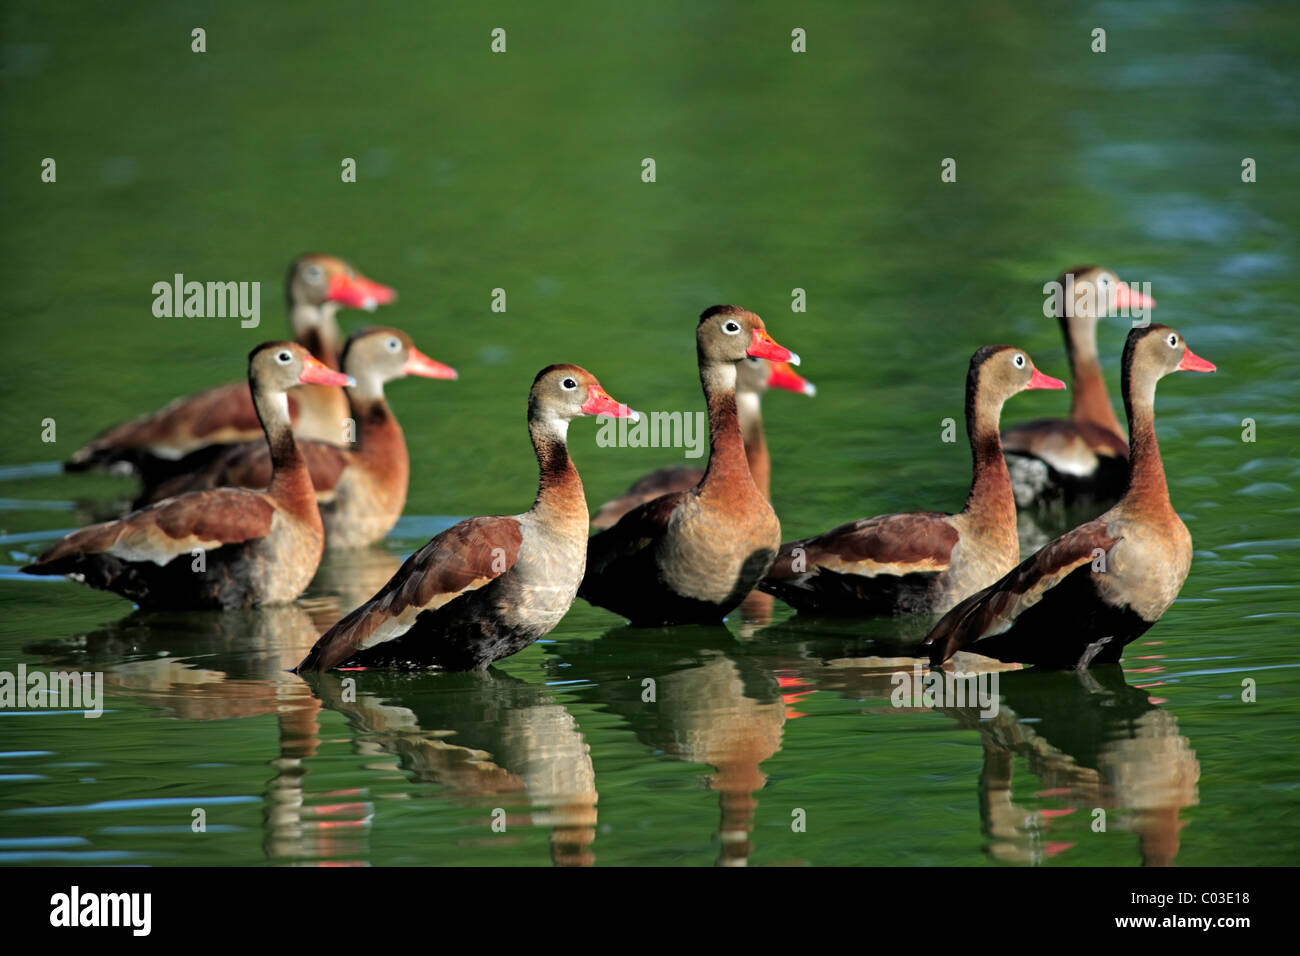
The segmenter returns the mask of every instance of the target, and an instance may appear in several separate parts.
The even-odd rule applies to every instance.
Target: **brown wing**
[[[664,534],[673,515],[688,492],[680,492],[662,496],[637,507],[627,513],[611,528],[589,538],[585,584],[600,574],[611,564],[619,559],[645,550]]]
[[[260,493],[228,489],[220,489],[170,499],[134,512],[119,520],[94,525],[70,534],[46,550],[35,563],[22,570],[37,574],[61,574],[60,560],[78,555],[109,554],[126,561],[150,561],[162,566],[179,555],[201,548],[206,550],[263,537],[270,532],[276,509],[268,497]]]
[[[1027,455],[1040,458],[1064,473],[1078,473],[1086,467],[1095,467],[1093,456],[1128,458],[1128,444],[1124,436],[1093,423],[1058,419],[1042,419],[1002,431],[1002,444],[1005,452]]]
[[[269,448],[265,440],[236,446],[196,471],[174,476],[145,491],[137,503],[149,503],[194,491],[224,487],[260,490],[267,488],[271,482],[272,467]],[[298,446],[306,461],[318,500],[328,500],[335,490],[343,473],[351,463],[354,452],[322,442],[299,439]]]
[[[348,614],[323,635],[296,670],[326,670],[346,661],[359,650],[396,638],[409,630],[421,612],[438,609],[465,593],[482,587],[515,566],[522,540],[522,528],[514,517],[475,517],[460,522],[442,532],[411,556],[375,596]]]
[[[704,470],[685,467],[659,469],[644,476],[633,484],[624,494],[603,504],[595,513],[591,522],[593,529],[602,530],[611,527],[632,509],[667,494],[687,491],[699,484],[704,475]]]
[[[1104,520],[1097,519],[1077,527],[1051,542],[992,585],[959,603],[938,622],[921,646],[929,649],[932,662],[936,665],[945,661],[960,649],[974,645],[981,639],[1007,630],[1021,614],[1050,596],[1052,590],[1076,569],[1093,561],[1098,551],[1108,552],[1119,538],[1111,535]]]
[[[767,578],[775,580],[795,579],[823,568],[843,574],[854,574],[868,577],[944,571],[948,568],[952,551],[959,537],[948,516],[940,513],[917,512],[879,516],[847,523],[818,536],[784,544]]]
[[[251,441],[263,435],[247,382],[236,382],[177,399],[155,413],[128,421],[107,430],[76,452],[68,462],[70,468],[85,467],[96,462],[137,453],[146,453],[168,459],[177,459],[208,444]],[[297,405],[290,396],[291,421],[297,418]]]

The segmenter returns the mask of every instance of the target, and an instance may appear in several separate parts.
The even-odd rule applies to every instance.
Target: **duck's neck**
[[[336,320],[337,303],[327,302],[319,306],[295,301],[291,306],[290,323],[295,341],[309,350],[313,356],[333,370],[338,370],[342,341],[342,335]]]
[[[1076,422],[1088,422],[1106,429],[1117,435],[1123,434],[1109,399],[1097,352],[1095,321],[1081,320],[1072,325],[1065,325],[1065,337],[1072,378],[1071,419]]]
[[[747,485],[758,491],[752,476],[740,427],[735,389],[737,370],[734,362],[710,363],[701,362],[700,375],[706,400],[710,437],[710,457],[704,478],[700,484],[701,495]]]
[[[738,420],[746,455],[748,466],[755,485],[765,496],[770,498],[770,474],[771,466],[761,416],[761,400],[758,394],[746,391],[737,393]]]
[[[402,429],[386,402],[381,385],[372,391],[361,378],[357,378],[358,385],[347,390],[351,413],[356,428],[355,447],[366,467],[394,488],[399,486],[404,497],[409,479],[409,459]]]
[[[530,435],[539,466],[539,487],[532,511],[550,523],[574,523],[585,536],[589,518],[582,481],[567,451],[567,434],[568,422],[551,418],[530,418],[529,427]]]
[[[1008,527],[1015,533],[1016,517],[1014,494],[1001,446],[999,426],[1003,401],[991,397],[978,387],[978,379],[968,382],[966,412],[966,424],[973,458],[973,479],[963,512],[981,524]]]
[[[277,390],[263,390],[253,383],[252,390],[255,407],[269,445],[272,467],[272,477],[268,492],[283,507],[305,521],[320,525],[314,490],[307,464],[295,439],[290,422],[287,394]]]
[[[1125,402],[1130,438],[1129,477],[1123,500],[1128,507],[1141,507],[1164,511],[1172,511],[1166,479],[1154,425],[1154,410],[1155,378],[1140,374],[1125,382]]]

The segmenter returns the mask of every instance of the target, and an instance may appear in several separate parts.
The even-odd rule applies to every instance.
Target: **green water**
[[[1297,398],[1297,7],[1288,3],[864,5],[748,3],[566,4],[561,14],[514,2],[491,9],[320,2],[305,12],[256,3],[171,4],[147,10],[6,3],[0,68],[4,440],[0,448],[0,666],[103,671],[107,712],[96,721],[51,710],[0,710],[0,863],[712,864],[1277,864],[1294,862],[1300,839],[1300,769],[1297,765]],[[1165,379],[1156,410],[1172,498],[1195,539],[1196,557],[1179,601],[1116,667],[1092,674],[1002,673],[999,717],[890,706],[890,625],[799,620],[778,604],[770,624],[637,632],[580,601],[551,636],[484,675],[358,675],[355,701],[332,674],[307,683],[282,670],[429,536],[462,515],[522,511],[535,490],[523,405],[534,372],[553,361],[587,365],[614,396],[646,411],[701,408],[691,332],[704,306],[733,301],[762,313],[776,338],[801,353],[818,397],[772,394],[764,404],[776,506],[788,538],[883,511],[959,508],[970,477],[967,449],[940,441],[942,419],[961,419],[966,361],[985,342],[1017,343],[1050,375],[1067,372],[1055,323],[1042,317],[1040,286],[1067,266],[1091,260],[1151,287],[1158,310],[1219,373]],[[56,474],[51,467],[103,427],[199,387],[239,377],[251,346],[284,333],[278,284],[292,255],[312,248],[342,254],[402,296],[376,317],[344,313],[347,330],[376,318],[408,330],[423,351],[461,370],[458,383],[401,381],[388,390],[414,459],[407,516],[380,549],[325,566],[300,606],[244,614],[136,615],[124,600],[67,582],[24,579],[14,570],[60,533],[114,512],[134,489],[120,477]],[[262,282],[263,326],[245,331],[232,319],[154,319],[151,286],[180,272],[193,279]],[[593,507],[680,451],[596,447],[593,422],[576,422],[570,440]],[[1067,398],[1040,391],[1011,401],[1007,422],[1061,412]],[[1099,335],[1113,396],[1125,325],[1114,321]],[[508,53],[489,52],[494,26],[507,29]],[[189,51],[194,26],[207,29],[207,53]],[[808,53],[790,52],[792,28],[806,29]],[[957,183],[939,182],[944,157],[957,159]],[[1107,29],[1107,53],[1089,52],[1095,26]],[[357,183],[339,181],[344,157],[357,159]],[[1241,182],[1242,157],[1257,161],[1258,182]],[[42,158],[57,160],[57,182],[40,181]],[[792,289],[806,289],[807,312],[791,312]],[[490,311],[495,288],[507,290],[507,312]],[[641,182],[643,158],[655,159],[657,182]]]

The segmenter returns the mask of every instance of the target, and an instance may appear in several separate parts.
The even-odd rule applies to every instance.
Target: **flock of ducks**
[[[1214,371],[1173,329],[1154,323],[1131,329],[1122,356],[1122,387],[1129,434],[1125,439],[1106,392],[1096,345],[1096,323],[1118,307],[1153,304],[1102,268],[1071,269],[1075,299],[1059,308],[1073,385],[1071,415],[1001,431],[1002,405],[1022,390],[1067,387],[1036,369],[1027,352],[1010,346],[984,346],[971,357],[966,383],[966,424],[974,463],[970,493],[957,514],[923,511],[858,519],[786,544],[769,500],[770,464],[758,407],[769,387],[813,394],[813,386],[792,370],[799,357],[773,339],[758,314],[728,304],[701,314],[695,340],[710,428],[707,469],[671,468],[652,473],[591,515],[567,445],[568,425],[581,416],[638,417],[578,365],[553,365],[537,373],[528,396],[528,428],[541,473],[533,507],[517,515],[467,518],[439,534],[409,558],[380,590],[323,634],[296,670],[418,666],[480,670],[551,632],[579,596],[640,626],[719,623],[758,588],[805,613],[825,615],[942,615],[916,652],[938,667],[963,649],[1002,661],[1068,669],[1114,661],[1172,605],[1191,567],[1191,538],[1170,503],[1154,427],[1155,383],[1171,371]],[[109,468],[137,474],[144,485],[132,513],[67,535],[22,571],[70,577],[154,609],[234,608],[295,601],[313,579],[325,547],[354,548],[379,541],[393,528],[405,505],[410,466],[401,428],[384,398],[384,384],[409,375],[454,380],[456,371],[422,354],[403,331],[365,327],[343,342],[335,316],[340,307],[375,309],[396,295],[335,257],[308,254],[293,261],[286,281],[294,341],[264,343],[249,355],[248,379],[177,400],[155,413],[110,428],[74,454],[66,469]],[[1016,510],[1057,502],[1113,506],[1020,562]]]

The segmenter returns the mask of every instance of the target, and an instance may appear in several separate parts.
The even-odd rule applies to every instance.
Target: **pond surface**
[[[528,3],[495,8],[490,23],[472,9],[365,8],[322,0],[310,16],[253,3],[171,5],[123,19],[109,6],[71,16],[34,4],[5,5],[0,75],[2,238],[5,436],[0,456],[0,668],[102,671],[106,710],[98,720],[56,709],[0,709],[0,864],[298,864],[1204,865],[1294,863],[1300,842],[1298,520],[1300,416],[1296,38],[1300,20],[1294,3],[996,4],[973,10],[754,3],[569,4],[559,21]],[[1220,372],[1162,381],[1156,415],[1173,501],[1194,537],[1195,561],[1178,602],[1114,667],[1078,674],[1001,671],[998,715],[890,704],[899,633],[924,632],[924,622],[831,622],[796,618],[781,603],[723,627],[637,631],[580,601],[552,635],[485,674],[286,674],[319,633],[383,582],[406,554],[461,516],[522,511],[536,488],[523,408],[533,374],[552,361],[587,365],[614,395],[644,411],[701,409],[692,334],[702,308],[731,301],[762,313],[775,337],[800,353],[818,396],[769,395],[764,407],[776,505],[787,539],[885,511],[960,508],[969,480],[969,450],[940,440],[944,418],[962,419],[965,366],[978,345],[1006,341],[1027,349],[1047,374],[1067,373],[1055,322],[1042,317],[1042,285],[1066,267],[1091,260],[1152,289],[1158,320],[1175,326]],[[414,459],[407,515],[380,548],[328,561],[298,605],[234,614],[140,614],[115,596],[15,572],[61,533],[118,512],[135,488],[119,476],[61,474],[56,464],[102,428],[192,390],[241,376],[250,347],[283,331],[278,283],[289,258],[311,248],[342,254],[402,297],[376,316],[343,313],[347,331],[376,320],[407,329],[423,351],[460,369],[459,382],[402,381],[388,389]],[[263,326],[241,330],[237,319],[155,319],[151,286],[173,277],[262,283]],[[597,448],[593,422],[577,422],[570,441],[593,508],[652,467],[683,462],[680,449]],[[1063,412],[1063,394],[1035,391],[1008,403],[1007,423]],[[1114,399],[1126,322],[1103,325],[1099,342]],[[508,29],[508,53],[491,55],[489,29]],[[207,29],[207,53],[190,52],[192,27]],[[808,53],[789,51],[793,27],[807,30]],[[57,159],[57,182],[40,182],[41,158]],[[340,182],[341,161],[357,160],[357,183]],[[939,181],[945,157],[957,159],[957,182]],[[1107,53],[1089,50],[1097,26],[1107,29]],[[491,312],[493,289],[507,290],[507,312]],[[791,312],[792,289],[806,291],[807,312]],[[1240,179],[1245,157],[1257,162],[1257,183]]]

